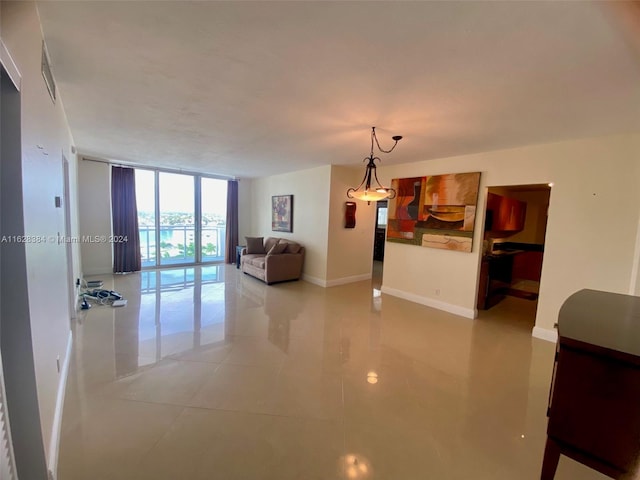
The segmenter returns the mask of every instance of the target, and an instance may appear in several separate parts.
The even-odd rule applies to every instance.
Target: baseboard
[[[327,283],[325,280],[305,274],[303,274],[302,279],[303,280],[316,285],[323,287],[327,287]]]
[[[462,307],[430,298],[387,287],[383,285],[382,288],[382,293],[388,294],[394,296],[410,301],[454,314],[463,317],[471,319],[476,318],[477,314],[475,310]]]
[[[553,330],[543,328],[535,326],[532,331],[532,336],[536,338],[551,342],[556,343],[558,337],[557,330],[553,329]]]
[[[85,277],[89,277],[105,275],[109,275],[109,276],[113,275],[113,270],[97,269],[95,270],[87,270],[82,272],[82,279],[84,282]]]
[[[49,478],[55,480],[57,477],[57,468],[58,464],[60,440],[61,432],[62,418],[66,387],[73,343],[72,333],[70,330],[64,360],[61,368],[59,381],[51,436],[49,444],[49,463],[48,461]]]
[[[333,280],[327,281],[326,284],[327,287],[331,287],[336,286],[368,280],[371,280],[372,276],[372,272],[365,274],[340,278]]]

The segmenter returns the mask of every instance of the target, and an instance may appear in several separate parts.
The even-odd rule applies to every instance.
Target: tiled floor
[[[379,279],[325,289],[301,281],[267,286],[227,265],[164,270],[101,279],[128,299],[126,308],[97,306],[87,311],[75,326],[73,355],[66,394],[58,480],[233,480],[346,479],[523,480],[539,478],[546,428],[546,412],[554,345],[531,337],[536,302],[510,297],[473,321],[379,293]],[[562,456],[556,479],[593,480],[606,478]]]

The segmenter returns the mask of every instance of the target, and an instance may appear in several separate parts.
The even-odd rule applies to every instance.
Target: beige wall
[[[63,197],[64,183],[62,155],[68,159],[72,176],[76,170],[76,157],[71,151],[72,141],[60,96],[53,104],[41,75],[41,58],[42,38],[37,10],[34,2],[2,2],[2,39],[22,75],[21,95],[22,109],[22,158],[25,235],[47,238],[44,242],[26,244],[29,307],[36,382],[42,434],[49,465],[55,469],[57,441],[56,423],[61,410],[62,377],[57,368],[58,358],[61,365],[65,364],[70,333],[69,291],[75,287],[67,284],[66,246],[53,239],[65,232],[64,208],[55,208],[55,197]],[[72,178],[70,199],[75,202],[75,184]],[[73,278],[80,277],[80,264],[75,264]],[[78,259],[78,246],[73,245],[73,258]],[[73,213],[71,222],[73,227],[78,227]]]
[[[103,236],[107,238],[112,234],[111,223],[111,200],[110,165],[106,163],[84,160],[80,160],[78,168],[78,181],[80,234],[84,237],[90,237]],[[82,242],[81,250],[83,273],[88,276],[92,275],[111,274],[113,270],[113,251],[112,244],[108,242]]]
[[[379,173],[384,183],[396,178],[446,173],[482,171],[478,211],[484,212],[487,186],[533,184],[555,182],[551,194],[540,296],[534,334],[552,339],[555,334],[553,328],[560,306],[569,295],[584,287],[628,294],[633,283],[635,250],[640,210],[640,183],[638,153],[640,149],[640,134],[604,137],[525,147],[500,151],[385,167]],[[470,317],[474,317],[481,244],[483,213],[476,220],[473,253],[452,252],[393,243],[386,244],[383,291]]]
[[[327,267],[326,286],[332,286],[371,278],[373,258],[373,244],[375,224],[376,206],[375,201],[368,206],[366,202],[351,200],[356,202],[356,226],[352,229],[345,228],[345,203],[350,200],[346,195],[346,190],[358,184],[361,180],[363,168],[357,169],[332,165],[331,175],[328,234]]]
[[[327,274],[327,256],[330,192],[331,166],[322,167],[252,180],[252,191],[250,213],[252,224],[249,236],[278,237],[288,238],[299,242],[305,246],[306,252],[303,274],[306,280],[321,285],[325,285]],[[271,196],[276,195],[293,195],[293,233],[275,232],[271,230]],[[247,215],[242,210],[240,216]],[[245,243],[242,236],[240,242]]]
[[[241,235],[240,241],[244,244],[244,236],[277,236],[297,240],[307,248],[303,275],[304,279],[321,286],[328,287],[371,278],[375,219],[375,204],[368,205],[357,201],[356,229],[344,229],[346,189],[360,182],[362,171],[358,169],[333,165],[246,181],[251,189],[251,202],[240,210],[240,218],[251,218],[251,226],[248,233]],[[292,234],[271,231],[271,196],[294,194],[294,225]]]

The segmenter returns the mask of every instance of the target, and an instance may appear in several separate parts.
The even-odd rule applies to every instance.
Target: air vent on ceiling
[[[56,87],[55,83],[50,67],[49,57],[47,52],[45,44],[43,40],[42,45],[42,55],[41,68],[43,77],[48,90],[52,100],[55,104],[56,96]]]

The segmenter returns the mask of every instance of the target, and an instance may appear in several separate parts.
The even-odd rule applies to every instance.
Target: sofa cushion
[[[246,254],[264,254],[265,250],[263,242],[263,237],[245,237],[247,245],[246,248]]]
[[[265,268],[265,257],[263,256],[257,256],[257,257],[249,259],[248,262],[252,265],[258,268],[263,269]]]
[[[280,240],[279,238],[271,237],[267,237],[264,242],[264,248],[265,252],[269,252],[273,245],[278,244]]]
[[[287,247],[287,244],[283,243],[280,243],[273,245],[269,251],[268,250],[267,255],[275,255],[284,253]]]
[[[285,253],[291,253],[296,254],[300,252],[301,248],[302,248],[300,244],[295,243],[291,242],[287,242],[289,243],[286,243],[286,248],[284,252]]]

